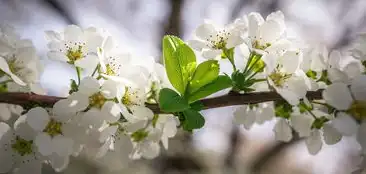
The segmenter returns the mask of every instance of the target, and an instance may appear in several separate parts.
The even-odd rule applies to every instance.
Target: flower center
[[[105,102],[106,102],[106,98],[99,92],[97,93],[96,93],[89,97],[89,102],[91,106],[101,109]]]
[[[134,91],[129,87],[127,87],[125,88],[126,92],[125,90],[125,94],[122,98],[122,103],[127,106],[139,104],[135,101],[138,99],[137,92],[138,91]]]
[[[44,132],[48,134],[52,137],[56,136],[57,135],[61,135],[62,133],[62,123],[57,121],[53,119],[51,119],[48,123],[46,127],[43,131]]]
[[[347,113],[351,114],[351,115],[356,118],[354,119],[360,120],[364,119],[365,116],[366,118],[366,101],[357,101],[355,100],[352,104],[350,108],[347,111]]]
[[[258,40],[256,40],[252,43],[252,47],[260,50],[264,50],[270,46],[272,45],[270,43],[266,43],[263,45],[262,46]]]
[[[11,145],[12,149],[16,152],[22,156],[32,154],[33,152],[32,146],[33,144],[33,140],[28,141],[19,137],[20,136],[16,136],[15,142]]]
[[[105,74],[113,76],[116,76],[116,74],[112,65],[108,64],[106,66],[106,70]]]
[[[76,63],[74,62],[81,59],[84,57],[82,49],[83,47],[82,45],[78,45],[76,49],[74,48],[72,48],[68,46],[65,47],[67,47],[66,56],[67,56],[69,60],[68,63],[72,64]],[[76,46],[76,43],[75,44]]]
[[[275,71],[273,72],[269,75],[269,78],[274,82],[275,86],[282,87],[283,87],[283,86],[287,79],[289,79],[291,76],[291,74],[282,73],[282,72]]]
[[[221,30],[223,31],[219,31],[216,35],[210,35],[210,38],[206,40],[210,43],[210,45],[206,45],[214,49],[222,49],[226,48],[227,41],[229,36],[231,35],[230,32],[226,32],[225,30]]]
[[[143,129],[141,129],[137,131],[132,134],[131,137],[134,142],[139,142],[141,141],[148,136],[148,132]]]

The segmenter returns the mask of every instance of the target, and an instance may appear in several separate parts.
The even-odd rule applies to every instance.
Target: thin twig
[[[209,109],[229,106],[249,104],[253,104],[271,101],[278,101],[284,99],[280,95],[275,92],[257,92],[241,94],[232,92],[222,96],[204,99],[200,100],[204,107],[203,109]],[[54,103],[65,98],[53,96],[40,95],[29,93],[0,93],[0,103],[17,104],[17,105],[26,106],[30,104],[34,104],[35,103],[44,106],[52,107]],[[322,99],[322,89],[317,91],[309,91],[307,94],[307,98],[310,100],[315,100]],[[146,106],[150,108],[153,112],[158,113],[164,113],[160,109],[158,104],[146,104]]]

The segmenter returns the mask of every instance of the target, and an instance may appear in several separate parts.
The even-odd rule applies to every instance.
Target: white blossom
[[[195,38],[188,42],[191,47],[198,51],[202,52],[202,56],[207,59],[214,59],[222,54],[224,49],[230,49],[239,45],[245,41],[241,37],[241,27],[238,25],[228,25],[221,29],[215,26],[210,21],[206,21],[195,30]]]
[[[97,54],[97,48],[103,45],[102,44],[104,39],[100,33],[95,28],[89,27],[91,28],[82,29],[75,25],[68,25],[61,34],[54,31],[46,31],[46,36],[49,41],[48,46],[50,50],[48,53],[48,57],[51,59],[69,63],[81,68],[89,72],[93,71],[97,65],[99,61]]]
[[[25,117],[20,117],[14,125],[14,129],[5,123],[0,122],[0,161],[1,168],[0,169],[0,173],[6,173],[10,172],[15,171],[20,174],[26,174],[30,171],[35,174],[41,174],[41,164],[43,159],[42,155],[38,153],[37,148],[34,141],[34,133],[25,123]]]

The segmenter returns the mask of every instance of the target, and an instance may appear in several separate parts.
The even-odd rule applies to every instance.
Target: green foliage
[[[164,88],[160,91],[159,100],[160,109],[165,112],[180,112],[190,108],[190,107],[187,100],[182,97],[177,93],[173,90],[168,88]]]
[[[318,79],[317,78],[317,72],[316,72],[312,70],[308,70],[306,74],[307,76],[308,77],[314,80]]]
[[[330,85],[331,83],[331,82],[328,77],[328,73],[327,70],[323,70],[321,76],[317,82],[323,82],[327,85]]]
[[[75,80],[71,79],[70,87],[69,94],[71,94],[78,91],[78,86]]]
[[[258,80],[254,79],[247,79],[247,75],[246,74],[239,71],[234,71],[231,76],[233,85],[233,90],[238,92],[242,91],[247,92],[251,92],[256,90],[250,87]]]
[[[292,105],[291,105],[285,101],[277,101],[279,102],[275,102],[275,113],[276,117],[286,118],[287,119],[291,117],[291,113],[293,112]]]
[[[190,107],[195,110],[198,111],[202,110],[204,107],[203,103],[201,101],[197,101],[195,102],[190,104]]]
[[[189,103],[195,102],[196,101],[200,99],[208,96],[212,94],[227,88],[231,87],[232,83],[231,79],[228,76],[224,75],[220,75],[215,80],[208,84],[202,87],[196,91],[196,92],[189,95],[188,98]]]
[[[208,60],[198,65],[191,80],[190,81],[188,87],[188,91],[186,91],[190,94],[196,92],[200,88],[210,83],[216,79],[218,79],[217,78],[219,74],[219,65],[217,60]]]
[[[324,123],[328,122],[329,120],[327,117],[323,116],[319,118],[316,118],[316,121],[315,119],[311,127],[312,129],[316,128],[317,129],[321,129],[323,127]]]
[[[205,119],[204,118],[198,111],[192,109],[188,109],[182,112],[182,117],[183,115],[184,119],[182,123],[183,129],[188,131],[192,131],[194,129],[198,129],[203,127],[205,123]]]
[[[190,77],[191,77],[195,69],[196,65],[196,58],[193,50],[180,39],[177,37],[168,35],[163,38],[163,49],[164,63],[167,74],[169,80],[173,86],[179,93],[183,95],[184,93]]]
[[[8,91],[7,88],[7,84],[6,83],[2,83],[1,85],[0,83],[0,93],[3,92],[7,92]]]

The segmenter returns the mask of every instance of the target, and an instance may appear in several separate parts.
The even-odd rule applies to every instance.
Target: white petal
[[[338,69],[334,68],[330,68],[329,70],[328,68],[328,79],[333,83],[341,82],[342,83],[347,83],[345,84],[349,83],[349,77],[345,73]]]
[[[264,24],[260,26],[261,44],[271,43],[277,40],[282,35],[284,30],[278,22],[273,20],[272,20],[262,23]]]
[[[295,72],[298,69],[300,61],[300,55],[303,54],[296,51],[286,51],[283,56],[282,59],[281,63],[282,63],[284,71],[287,73],[291,74]]]
[[[65,157],[71,155],[73,152],[73,143],[74,143],[72,139],[65,137],[61,135],[58,136],[54,137],[53,137],[52,141],[54,149],[54,150],[59,156],[63,156]]]
[[[366,121],[364,121],[360,124],[357,134],[357,139],[358,143],[361,145],[363,152],[361,153],[365,154],[366,152],[366,135],[365,137],[366,133]]]
[[[188,45],[192,47],[194,49],[200,51],[204,48],[208,48],[207,44],[205,42],[198,40],[189,40],[188,43]]]
[[[0,122],[0,145],[4,145],[2,144],[10,142],[13,137],[13,133],[14,133],[9,125],[3,122]]]
[[[97,55],[91,54],[90,54],[85,57],[76,61],[75,62],[75,66],[82,68],[84,71],[85,69],[85,73],[89,74],[89,73],[91,74],[92,72],[98,64],[99,63],[99,59]]]
[[[116,97],[117,97],[118,90],[121,86],[118,85],[115,81],[111,80],[106,80],[103,84],[101,88],[101,92],[105,98],[106,97],[108,99],[112,99]]]
[[[89,77],[85,77],[87,78],[82,79],[80,84],[79,89],[80,92],[89,96],[90,96],[98,92],[100,87],[99,83],[95,78]]]
[[[10,109],[8,108],[8,104],[6,104],[0,103],[0,121],[8,121],[11,117],[12,116],[11,113]]]
[[[5,149],[1,148],[0,151],[0,173],[6,173],[10,172],[11,168],[12,169],[14,162],[12,159],[12,150],[8,149]]]
[[[305,139],[305,141],[308,151],[311,155],[316,155],[321,149],[323,144],[321,139],[320,132],[318,129],[316,129],[312,131],[310,136]]]
[[[342,138],[341,132],[340,134],[334,127],[329,124],[324,124],[323,127],[323,132],[324,140],[326,144],[331,145],[338,143]]]
[[[89,106],[89,96],[90,95],[79,92],[76,92],[72,94],[66,99],[65,100],[61,100],[54,105],[53,110],[54,108],[54,113],[61,116],[65,114],[65,113],[69,114],[70,113],[74,113],[78,112],[83,111]]]
[[[130,108],[134,116],[135,116],[141,119],[152,119],[154,115],[153,111],[150,109],[146,107],[142,106],[134,105],[135,106],[131,106]]]
[[[292,138],[292,130],[290,126],[285,119],[279,119],[275,125],[273,129],[273,132],[274,130],[276,140],[284,141],[285,142],[289,142]]]
[[[340,110],[344,110],[348,109],[351,105],[353,101],[351,94],[346,84],[340,83],[334,83],[326,88],[323,92],[323,98],[327,103],[328,104]]]
[[[26,120],[29,125],[35,130],[40,132],[43,131],[50,120],[50,118],[48,112],[44,109],[40,107],[35,107],[37,108],[32,108],[32,109],[28,111]]]
[[[59,61],[66,62],[69,60],[67,56],[66,57],[65,53],[57,51],[51,51],[47,53],[48,58],[50,58],[50,59]]]
[[[259,28],[259,27],[264,21],[263,17],[258,13],[254,12],[253,14],[253,12],[248,15],[248,23],[249,21],[248,25],[249,29],[248,30],[248,36],[252,39],[254,39],[254,37],[258,36]],[[257,39],[259,39],[258,37]]]
[[[40,160],[28,159],[31,161],[27,161],[23,163],[18,166],[18,170],[16,170],[15,169],[14,174],[29,174],[29,173],[31,170],[32,174],[41,174],[42,172],[42,164]]]
[[[50,157],[50,163],[52,167],[56,172],[60,172],[67,168],[67,167],[69,163],[69,156],[59,156],[55,153],[53,153]]]
[[[65,28],[64,33],[64,39],[67,41],[75,42],[79,41],[82,36],[83,33],[81,28],[75,25],[69,25]]]
[[[328,63],[329,68],[338,68],[336,69],[340,68],[340,61],[342,56],[341,55],[339,51],[334,50],[330,53]]]
[[[231,35],[228,38],[227,40],[226,47],[227,48],[229,49],[237,46],[245,42],[244,41],[244,40],[240,35],[239,31],[235,32],[234,30],[232,33],[231,31]]]
[[[223,50],[215,50],[207,49],[203,49],[202,54],[203,57],[207,59],[215,59],[217,56],[221,55],[222,51]]]
[[[111,122],[115,122],[119,120],[121,115],[121,109],[119,105],[111,101],[107,101],[103,106],[101,110],[102,113],[107,115],[106,121]]]
[[[249,106],[243,106],[239,108],[234,112],[234,123],[237,124],[243,124],[244,128],[246,129],[250,129],[253,124],[254,123],[256,119],[256,115],[255,115],[254,111],[251,110],[247,107]]]
[[[1,70],[10,76],[13,80],[15,82],[20,85],[25,86],[26,84],[17,76],[10,71],[8,64],[4,58],[0,56],[0,70]]]
[[[210,39],[210,36],[214,36],[216,34],[216,30],[214,26],[215,25],[213,25],[209,23],[206,23],[201,25],[196,29],[195,33],[197,37],[203,40]]]
[[[30,127],[26,120],[27,119],[27,115],[23,115],[19,117],[14,124],[14,126],[15,134],[26,140],[33,140],[36,135],[36,133],[33,128]]]
[[[53,146],[51,137],[47,134],[46,133],[42,133],[36,136],[34,141],[36,146],[37,146],[38,150],[42,155],[47,156],[51,155],[53,152]]]
[[[342,112],[340,112],[340,114],[339,112],[334,120],[333,118],[331,125],[338,131],[343,135],[346,136],[351,136],[356,134],[358,128],[358,124],[357,124],[356,120],[349,115]]]
[[[88,52],[92,52],[96,53],[97,52],[97,48],[102,46],[103,41],[103,37],[97,33],[85,33],[87,36],[86,41],[86,45],[88,49]]]
[[[364,101],[366,101],[366,75],[359,75],[353,79],[351,83],[351,87],[350,88],[352,93],[355,98],[355,100]]]
[[[294,115],[290,117],[292,127],[299,133],[299,137],[305,137],[310,136],[311,131],[311,127],[313,123],[314,119],[314,118],[307,115]]]
[[[148,143],[144,143],[142,154],[143,157],[147,159],[151,159],[155,158],[159,155],[160,151],[160,147],[158,143],[155,143],[152,142]]]
[[[114,48],[115,44],[113,38],[110,36],[108,36],[105,40],[103,44],[103,50],[104,52],[108,52],[112,50]]]

